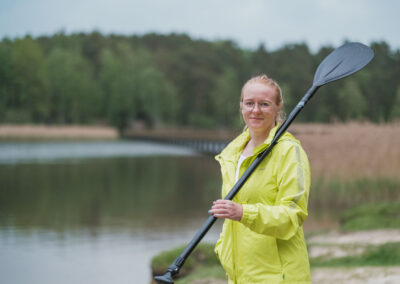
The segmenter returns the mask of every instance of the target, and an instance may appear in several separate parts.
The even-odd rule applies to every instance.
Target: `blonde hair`
[[[264,74],[261,75],[255,76],[249,79],[243,86],[241,92],[241,102],[243,101],[243,97],[244,89],[249,85],[255,83],[259,83],[274,88],[276,93],[276,104],[281,107],[280,114],[275,122],[276,124],[279,123],[279,124],[283,122],[285,118],[285,114],[282,108],[283,106],[283,100],[282,91],[278,83],[273,79]]]

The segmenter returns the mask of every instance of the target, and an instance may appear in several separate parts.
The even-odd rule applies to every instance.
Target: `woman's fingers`
[[[209,210],[209,214],[213,214],[215,217],[220,218],[228,218],[233,220],[240,221],[240,220],[242,216],[242,207],[241,205],[229,200],[216,200],[215,202],[214,200],[211,210]]]

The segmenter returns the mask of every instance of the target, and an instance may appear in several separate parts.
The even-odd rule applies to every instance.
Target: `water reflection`
[[[172,156],[182,156],[195,155],[195,152],[188,148],[172,146],[173,145],[162,145],[155,143],[146,142],[118,141],[87,141],[85,142],[36,142],[0,143],[0,164],[6,164],[28,162],[45,162],[63,159],[81,158],[92,158],[127,157],[150,156],[158,156],[163,155]]]
[[[0,165],[0,283],[149,283],[150,277],[149,262],[152,256],[163,250],[189,241],[205,219],[210,202],[219,196],[220,186],[219,170],[212,157],[189,155],[191,156],[139,156],[128,158],[109,158],[85,159],[81,157],[67,160],[50,159],[47,163],[42,158],[41,163],[9,163]],[[214,242],[220,229],[216,225],[214,230],[206,237]],[[181,152],[189,151],[181,148]],[[68,146],[64,151],[68,153]]]

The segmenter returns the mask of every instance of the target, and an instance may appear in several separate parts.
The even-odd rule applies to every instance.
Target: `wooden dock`
[[[189,147],[201,153],[213,155],[220,153],[227,144],[239,134],[238,132],[223,130],[207,130],[183,128],[162,128],[158,129],[130,129],[124,132],[124,138],[130,139],[158,142],[176,145],[180,145]]]

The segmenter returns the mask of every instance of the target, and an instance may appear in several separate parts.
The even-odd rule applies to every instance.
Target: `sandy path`
[[[329,258],[336,257],[342,257],[350,255],[358,255],[364,252],[365,248],[372,245],[381,245],[390,242],[400,242],[400,230],[382,230],[362,231],[343,233],[337,231],[333,231],[328,233],[314,236],[306,239],[309,249],[309,255],[311,258],[320,257],[325,257]]]
[[[343,283],[350,284],[379,284],[383,283],[388,284],[393,284],[400,283],[400,267],[360,267],[356,268],[320,268],[312,270],[312,283],[333,284]]]

